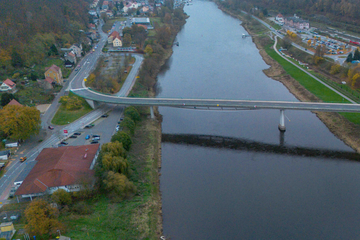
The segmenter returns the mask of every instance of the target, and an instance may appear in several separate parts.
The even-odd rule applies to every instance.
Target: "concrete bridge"
[[[286,131],[285,122],[285,110],[301,110],[314,111],[337,112],[360,112],[360,104],[331,103],[313,102],[300,102],[278,101],[267,101],[245,100],[208,99],[192,99],[170,98],[141,98],[121,97],[99,93],[88,89],[88,88],[72,89],[71,91],[75,94],[86,99],[91,106],[95,108],[101,103],[106,103],[124,105],[146,106],[150,106],[151,112],[153,117],[152,106],[161,106],[181,108],[185,108],[195,110],[225,110],[229,111],[236,110],[249,110],[272,109],[280,111],[280,121],[278,127],[280,131]]]

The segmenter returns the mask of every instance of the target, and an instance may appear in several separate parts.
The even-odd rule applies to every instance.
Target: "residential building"
[[[280,23],[284,23],[284,18],[282,14],[280,12],[275,18],[275,20],[279,22]]]
[[[16,231],[12,222],[5,222],[0,224],[0,238],[3,238],[7,240],[11,240]]]
[[[122,43],[121,38],[122,37],[118,36],[114,38],[113,43],[113,47],[122,47]]]
[[[10,150],[6,150],[4,151],[0,151],[0,160],[8,160],[11,154],[11,151]]]
[[[90,144],[92,145],[71,146],[67,146],[55,148],[46,148],[42,150],[35,160],[38,162],[36,164],[31,170],[15,193],[15,196],[20,196],[24,198],[29,197],[41,196],[47,194],[51,194],[59,189],[63,189],[68,192],[73,192],[82,190],[86,185],[92,187],[95,181],[94,173],[95,174],[94,168],[100,149],[98,144]]]
[[[295,15],[293,17],[289,17],[285,18],[285,25],[299,29],[309,29],[309,21],[304,20],[300,18]]]
[[[49,77],[53,79],[57,83],[61,85],[63,85],[63,80],[61,68],[55,65],[53,65],[50,67],[45,69],[45,79]]]
[[[108,44],[111,44],[115,38],[120,36],[119,32],[115,31],[113,31],[108,37]]]
[[[80,44],[74,44],[70,47],[71,51],[73,51],[77,58],[78,56],[80,59],[82,50],[82,45]]]
[[[16,84],[12,81],[10,79],[6,79],[1,85],[0,87],[0,91],[5,92],[5,91],[14,92],[16,89]]]
[[[108,18],[113,18],[114,16],[113,12],[111,10],[107,10],[109,11],[106,11],[106,14]]]
[[[10,105],[22,106],[24,106],[17,101],[18,100],[13,99],[5,106]]]
[[[69,61],[72,65],[75,65],[77,61],[76,62],[76,57],[74,52],[72,51],[70,52],[65,54],[64,56],[65,60]]]

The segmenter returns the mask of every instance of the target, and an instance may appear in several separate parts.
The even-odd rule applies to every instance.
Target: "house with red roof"
[[[11,91],[9,92],[14,92],[16,89],[16,84],[12,81],[10,79],[6,79],[1,85],[0,87],[0,91],[2,92]]]
[[[61,68],[53,64],[51,67],[47,68],[45,68],[46,72],[45,73],[45,79],[49,77],[53,79],[54,81],[60,85],[63,85],[63,80]]]
[[[17,101],[18,100],[13,99],[5,106],[11,105],[22,106],[24,106]]]
[[[71,146],[67,146],[55,148],[47,148],[43,149],[36,159],[37,162],[15,193],[15,196],[20,196],[24,198],[30,197],[31,198],[48,194],[51,194],[59,189],[63,189],[68,192],[73,192],[82,190],[86,185],[91,187],[95,183],[94,168],[100,149],[100,144],[90,144],[92,145]]]
[[[279,22],[280,24],[284,24],[284,17],[280,12],[275,18],[275,20]]]
[[[119,32],[115,31],[113,31],[108,37],[108,44],[112,44],[114,39],[117,37],[121,37],[120,36]]]

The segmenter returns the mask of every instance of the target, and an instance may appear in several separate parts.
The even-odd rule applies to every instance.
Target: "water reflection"
[[[210,135],[188,134],[162,134],[162,142],[168,142],[172,143],[194,145],[213,148],[224,148],[236,150],[246,151],[263,152],[268,153],[283,154],[295,156],[310,157],[314,157],[332,159],[340,159],[356,161],[360,160],[360,155],[354,152],[344,151],[338,151],[329,149],[325,149],[304,147],[288,146],[284,145],[284,133],[280,133],[280,141],[279,145],[255,141],[239,138],[219,136]]]

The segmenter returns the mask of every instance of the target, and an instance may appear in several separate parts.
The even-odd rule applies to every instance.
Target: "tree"
[[[12,105],[8,105],[0,110],[0,131],[4,132],[5,136],[15,139],[25,139],[29,138],[33,134],[37,134],[39,131],[41,121],[40,116],[40,112],[34,107],[20,106]]]
[[[9,93],[3,93],[1,96],[0,105],[3,106],[7,105],[10,101],[14,99],[17,100],[18,100],[13,94]]]
[[[27,223],[26,228],[28,232],[32,235],[47,237],[46,239],[49,239],[49,236],[56,233],[57,230],[64,230],[63,226],[58,220],[58,216],[59,214],[57,209],[52,207],[45,201],[41,199],[37,199],[29,204],[25,211],[25,216]]]
[[[117,142],[122,143],[123,148],[127,151],[129,151],[132,144],[132,141],[130,136],[126,133],[122,131],[120,131],[118,132],[112,136],[111,141],[112,142],[114,142],[119,141]]]
[[[129,165],[127,159],[120,156],[114,156],[110,153],[106,153],[102,156],[101,160],[102,162],[102,168],[106,171],[112,171],[114,172],[121,173],[127,176],[128,174],[128,169]]]
[[[360,53],[358,48],[356,48],[353,56],[353,60],[360,60]]]
[[[56,203],[61,206],[68,205],[70,205],[72,203],[72,199],[70,193],[66,191],[63,189],[58,189],[58,190],[54,192],[51,196],[51,199]]]
[[[111,191],[117,195],[121,197],[129,197],[134,193],[136,192],[136,188],[132,182],[130,182],[126,176],[122,174],[109,171],[107,174],[106,178],[103,180],[105,187],[108,191]]]
[[[346,62],[352,62],[353,60],[353,54],[351,53],[350,52],[346,59]]]
[[[124,158],[126,158],[126,152],[121,142],[116,141],[114,142],[110,142],[102,145],[101,150],[101,151],[105,153],[109,153],[113,156],[120,156]]]
[[[24,61],[19,53],[14,49],[12,50],[11,59],[11,65],[14,67],[23,67]]]
[[[125,47],[129,47],[132,41],[131,36],[129,33],[127,33],[124,35],[123,42],[123,46]]]
[[[168,45],[171,38],[171,32],[170,27],[164,25],[156,30],[157,31],[156,36],[157,41],[163,48],[167,48]]]
[[[136,122],[140,121],[140,115],[138,111],[135,107],[131,106],[126,108],[124,114],[125,112],[125,116],[127,116],[131,118],[134,122]]]
[[[120,126],[121,126],[126,129],[133,135],[135,130],[135,123],[131,118],[127,117],[126,116],[122,122],[121,122]]]
[[[153,50],[150,44],[148,44],[145,48],[144,52],[148,55],[146,56],[151,56],[153,52]]]

